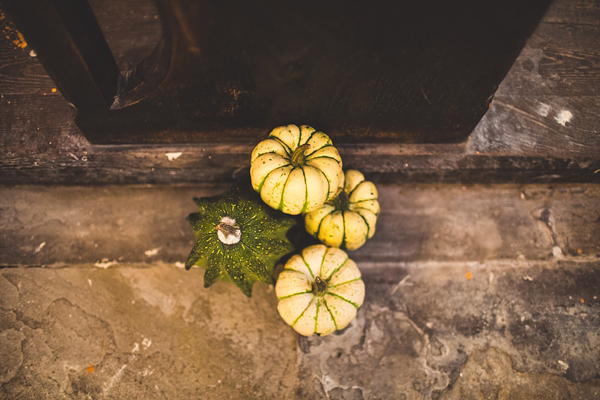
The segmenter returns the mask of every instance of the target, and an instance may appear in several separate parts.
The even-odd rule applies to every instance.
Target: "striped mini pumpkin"
[[[380,209],[377,189],[373,183],[365,180],[364,174],[355,170],[348,170],[345,174],[345,181],[344,188],[335,199],[329,201],[317,209],[305,215],[305,227],[308,233],[316,237],[323,243],[329,246],[340,247],[350,250],[356,250],[375,234],[376,224]]]
[[[277,308],[282,319],[301,335],[308,336],[313,334],[326,335],[346,327],[356,316],[357,310],[363,303],[365,294],[365,288],[360,271],[354,262],[342,250],[321,245],[314,245],[304,249],[301,254],[292,256],[286,264],[277,281],[275,291],[279,300]]]
[[[285,213],[294,215],[312,211],[319,207],[334,196],[343,181],[342,161],[338,152],[327,135],[307,125],[298,126],[294,125],[288,125],[275,128],[266,140],[261,141],[254,149],[251,156],[251,179],[253,188],[260,193],[262,200],[271,207]]]

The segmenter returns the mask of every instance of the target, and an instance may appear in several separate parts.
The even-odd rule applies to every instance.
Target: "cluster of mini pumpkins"
[[[358,267],[341,248],[356,250],[374,235],[379,209],[377,188],[358,171],[349,170],[344,174],[340,155],[327,135],[309,126],[288,125],[275,128],[252,152],[250,172],[252,187],[261,197],[236,185],[224,195],[195,200],[200,211],[187,217],[196,233],[196,244],[186,262],[186,268],[196,265],[206,268],[204,283],[206,287],[219,280],[232,281],[249,297],[255,281],[272,283],[275,262],[294,248],[285,235],[295,223],[295,219],[286,215],[303,215],[306,231],[324,244],[309,246],[288,260],[276,283],[275,291],[279,301],[278,310],[283,320],[301,334],[307,336],[314,334],[325,335],[346,327],[355,317],[358,309],[364,301],[365,289]]]

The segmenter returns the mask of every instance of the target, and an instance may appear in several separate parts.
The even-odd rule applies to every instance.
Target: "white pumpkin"
[[[355,170],[348,170],[345,174],[345,181],[344,188],[335,199],[329,201],[322,206],[305,215],[305,227],[308,233],[316,237],[323,243],[329,246],[345,248],[349,250],[354,250],[359,248],[375,234],[376,224],[380,209],[377,189],[373,183],[365,180],[364,174]]]
[[[327,135],[307,125],[298,126],[294,125],[288,125],[275,128],[266,140],[261,141],[254,149],[251,156],[251,167],[250,172],[253,189],[260,193],[262,200],[268,205],[285,213],[295,215],[314,210],[335,196],[343,181],[342,161],[338,152]]]
[[[356,316],[358,308],[363,304],[365,293],[365,288],[360,271],[356,265],[343,250],[322,245],[314,245],[304,249],[301,254],[292,256],[286,264],[277,281],[275,291],[278,298],[278,310],[283,320],[301,335],[308,336],[313,334],[326,335],[346,327]]]

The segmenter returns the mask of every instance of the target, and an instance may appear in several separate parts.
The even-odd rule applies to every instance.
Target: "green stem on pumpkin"
[[[313,285],[313,289],[316,295],[320,295],[324,294],[327,288],[327,283],[324,281],[318,276],[315,276],[315,281]]]
[[[305,164],[305,151],[309,149],[311,145],[307,144],[303,145],[297,147],[292,155],[291,159],[291,163],[293,167],[299,167]]]
[[[334,206],[339,210],[344,211],[348,211],[350,203],[349,198],[346,192],[342,189],[343,190],[340,190],[337,196],[334,201]]]

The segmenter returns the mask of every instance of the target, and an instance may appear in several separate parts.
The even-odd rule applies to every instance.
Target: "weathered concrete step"
[[[398,281],[379,281],[374,268],[366,286],[367,296],[356,320],[342,332],[325,337],[299,337],[278,316],[274,291],[264,283],[255,285],[253,297],[248,299],[232,285],[219,282],[208,289],[203,288],[202,271],[163,266],[94,268],[5,268],[0,270],[0,398],[47,399],[75,398],[154,399],[176,398],[311,399],[593,399],[600,398],[600,292],[600,262],[522,262],[511,267],[506,261],[478,263],[411,263],[395,268]]]
[[[381,185],[379,189],[382,212],[380,216],[375,237],[351,256],[358,261],[415,261],[430,260],[481,261],[491,259],[517,259],[538,260],[564,257],[596,257],[600,252],[600,185],[495,185],[491,186],[431,185]],[[0,187],[0,265],[49,265],[58,263],[135,262],[162,261],[174,263],[184,261],[193,246],[193,233],[185,218],[197,209],[191,198],[218,194],[228,187],[223,185],[190,185],[184,186],[122,186],[88,187],[33,186]]]

